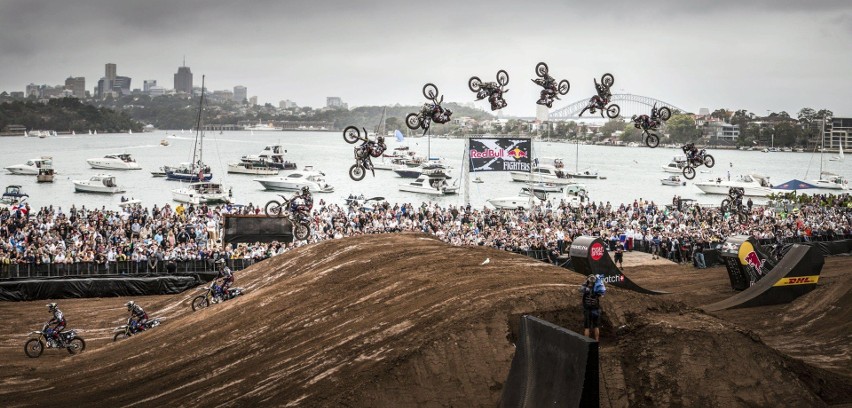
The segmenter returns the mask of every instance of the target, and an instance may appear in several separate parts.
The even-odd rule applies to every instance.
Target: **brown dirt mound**
[[[50,349],[36,361],[23,356],[24,334],[47,318],[44,302],[0,303],[0,356],[5,364],[0,376],[0,406],[19,406],[55,402],[60,388],[63,402],[75,406],[100,405],[144,406],[213,405],[338,406],[493,406],[497,403],[514,351],[512,343],[519,314],[531,314],[581,332],[581,315],[576,288],[583,276],[520,256],[490,249],[452,247],[421,234],[394,234],[357,237],[311,245],[261,263],[237,274],[237,285],[247,288],[246,296],[192,314],[188,302],[195,293],[137,299],[154,316],[166,317],[163,326],[120,343],[109,342],[110,329],[125,320],[124,298],[62,300],[61,304],[72,325],[87,339],[88,349],[78,357]],[[713,316],[703,314],[682,298],[643,295],[611,288],[604,302],[606,324],[602,347],[603,399],[609,405],[692,405],[703,406],[766,405],[767,400],[795,406],[852,401],[849,378],[790,359],[758,340],[758,336]],[[648,287],[658,289],[654,274],[637,268],[630,276],[648,280]],[[736,351],[736,358],[720,357],[720,350],[729,345]],[[848,308],[848,298],[842,296],[832,303]],[[674,274],[687,269],[671,266]]]

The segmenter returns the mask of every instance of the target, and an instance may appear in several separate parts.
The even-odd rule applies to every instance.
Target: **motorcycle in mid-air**
[[[620,112],[620,107],[616,104],[610,104],[612,96],[610,89],[614,83],[614,77],[611,73],[606,73],[601,77],[601,81],[599,84],[595,78],[595,86],[597,94],[590,99],[586,107],[582,110],[578,116],[582,116],[587,110],[593,114],[599,109],[602,117],[604,117],[604,114],[611,119],[619,116]]]
[[[695,168],[704,165],[709,168],[712,168],[715,164],[715,160],[713,156],[709,154],[707,154],[705,149],[700,149],[694,156],[690,157],[689,151],[685,146],[683,149],[687,156],[686,164],[683,169],[683,173],[684,177],[690,180],[694,178],[696,174]]]
[[[424,104],[420,111],[416,113],[411,113],[406,116],[406,124],[410,129],[415,130],[419,128],[423,129],[425,135],[429,128],[432,122],[443,124],[449,122],[452,112],[450,109],[444,108],[440,105],[443,101],[443,96],[439,97],[438,88],[433,83],[426,83],[423,88],[423,95],[431,101]]]
[[[292,226],[293,234],[294,238],[298,240],[303,240],[307,239],[310,233],[310,220],[308,214],[304,211],[291,211],[291,202],[293,198],[287,198],[286,196],[279,194],[283,201],[272,200],[267,203],[264,208],[265,214],[272,217],[277,217],[284,216],[288,218]]]
[[[503,97],[504,93],[508,92],[508,89],[504,89],[509,81],[509,76],[506,70],[499,70],[496,76],[497,82],[483,82],[479,77],[474,76],[469,79],[468,85],[470,90],[476,93],[477,101],[487,98],[490,103],[492,111],[506,107],[507,103]]]
[[[192,310],[194,311],[208,307],[212,303],[216,303],[226,301],[234,298],[243,294],[244,290],[243,288],[237,287],[229,288],[227,294],[223,294],[219,285],[218,286],[215,278],[208,287],[203,289],[205,293],[194,298],[191,304]]]
[[[353,144],[362,140],[362,144],[354,147],[355,164],[350,167],[349,172],[349,177],[355,181],[361,181],[366,176],[366,170],[370,170],[375,177],[374,167],[370,157],[380,157],[386,148],[382,138],[378,137],[376,141],[371,141],[368,136],[366,129],[362,128],[364,131],[363,137],[358,128],[354,126],[349,126],[344,129],[343,134],[344,140],[348,143]]]
[[[114,331],[115,334],[112,340],[117,341],[129,337],[142,331],[150,329],[154,327],[159,326],[160,322],[159,318],[150,319],[145,323],[143,325],[139,325],[134,329],[131,324],[131,320],[134,317],[128,319],[127,324],[117,327]],[[142,330],[138,329],[142,326]]]
[[[635,115],[631,118],[636,129],[642,129],[645,143],[648,147],[653,148],[657,147],[659,144],[659,136],[655,133],[661,125],[671,117],[671,109],[665,106],[657,109],[655,103],[651,111],[651,115]]]
[[[549,66],[544,62],[539,62],[535,68],[536,75],[540,78],[532,79],[533,82],[543,88],[540,94],[540,98],[536,103],[540,105],[544,105],[551,109],[554,100],[558,100],[560,95],[566,95],[570,89],[570,85],[569,81],[564,79],[558,82],[554,78],[549,75]]]
[[[745,223],[748,218],[748,210],[743,206],[742,199],[744,195],[744,188],[740,187],[731,187],[729,190],[728,196],[721,201],[720,209],[722,213],[729,213],[733,216],[736,216],[740,223]]]
[[[34,331],[30,334],[37,336],[26,341],[24,349],[27,356],[31,358],[38,358],[43,352],[46,347],[51,348],[65,348],[72,355],[82,352],[85,348],[85,342],[82,338],[78,336],[76,330],[68,330],[60,333],[58,342],[52,338],[48,338],[46,332],[49,325],[44,325],[41,331]]]

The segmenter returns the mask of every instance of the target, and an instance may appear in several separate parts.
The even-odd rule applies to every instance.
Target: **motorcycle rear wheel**
[[[417,113],[410,113],[410,114],[406,116],[406,124],[410,129],[415,130],[419,128],[421,124],[421,120],[419,118]]]
[[[548,74],[549,70],[549,69],[548,65],[544,62],[539,62],[536,66],[535,70],[537,75],[540,77],[543,77]]]
[[[44,343],[39,339],[29,339],[25,344],[24,350],[26,355],[31,358],[37,358],[43,353],[44,349]]]
[[[569,92],[570,88],[570,84],[568,80],[563,80],[559,81],[558,88],[558,93],[562,95],[566,95]]]
[[[272,200],[267,203],[264,208],[265,214],[268,216],[277,217],[281,215],[282,211],[282,205],[279,201]]]
[[[618,117],[620,113],[620,106],[616,104],[611,104],[610,106],[606,108],[606,113],[608,117],[612,119]]]
[[[360,133],[359,129],[355,126],[347,126],[343,132],[343,137],[346,142],[350,144],[354,144],[356,142],[360,139]]]
[[[683,172],[684,177],[687,179],[691,180],[695,177],[696,173],[695,169],[690,166],[686,166],[688,167],[684,167]]]
[[[76,337],[70,341],[66,348],[70,355],[74,355],[80,353],[85,350],[85,342],[81,337]]]
[[[715,163],[715,159],[712,155],[706,154],[704,158],[703,162],[706,167],[710,168],[714,167]]]
[[[433,100],[437,99],[438,95],[438,90],[437,86],[431,83],[428,83],[424,85],[423,90],[423,95],[428,99]]]
[[[482,82],[480,78],[476,76],[472,76],[469,80],[468,84],[469,88],[472,92],[478,92],[481,88]]]
[[[601,78],[601,84],[607,87],[608,88],[612,86],[614,82],[614,77],[613,75],[609,73],[605,73]]]
[[[502,86],[504,86],[508,84],[509,80],[509,76],[506,70],[499,70],[497,73],[497,82]]]
[[[209,306],[209,302],[206,296],[205,295],[201,295],[194,298],[191,304],[193,311],[199,310],[205,308]]]
[[[300,223],[295,223],[293,229],[294,238],[298,240],[306,240],[310,233],[310,228]]]
[[[722,212],[726,212],[729,211],[730,205],[730,200],[728,199],[724,199],[721,203],[721,204],[720,208]]]
[[[120,333],[116,333],[113,339],[114,342],[118,342],[116,341],[123,339],[131,337],[125,332],[118,332]]]
[[[365,168],[358,164],[355,164],[350,167],[349,171],[349,175],[352,180],[357,181],[363,180],[366,174],[365,169]]]
[[[657,135],[649,133],[646,137],[645,140],[645,144],[650,148],[656,148],[659,144],[659,138]]]
[[[746,223],[748,218],[746,214],[741,212],[739,213],[738,214],[738,219],[741,224],[742,224]]]
[[[658,114],[659,118],[663,121],[667,121],[671,116],[671,110],[667,107],[662,107],[661,109],[660,107]]]

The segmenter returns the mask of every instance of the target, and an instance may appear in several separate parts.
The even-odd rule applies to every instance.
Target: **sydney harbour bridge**
[[[678,111],[685,112],[684,110],[670,103],[650,97],[630,94],[613,94],[610,103],[618,104],[621,110],[620,115],[622,118],[629,119],[633,115],[650,114],[652,107],[656,104],[657,108],[665,106],[670,108],[674,112]],[[578,116],[587,105],[592,96],[588,97],[577,101],[549,113],[549,120],[553,121],[562,120],[584,118],[601,118],[599,111],[592,115],[588,111],[583,114],[583,118]]]

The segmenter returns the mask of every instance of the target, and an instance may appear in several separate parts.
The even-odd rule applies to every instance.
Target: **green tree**
[[[621,137],[620,135],[620,140],[626,142],[643,142],[643,138],[644,136],[642,131],[638,129],[637,130],[633,124],[627,124],[624,128]]]
[[[701,131],[696,128],[695,121],[691,115],[685,114],[673,114],[671,118],[667,121],[666,127],[668,128],[671,139],[676,142],[681,143],[691,142],[700,137]]]
[[[605,137],[611,137],[614,132],[624,129],[626,124],[625,120],[619,117],[620,118],[611,119],[604,124],[599,130]]]

